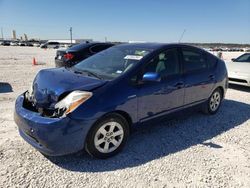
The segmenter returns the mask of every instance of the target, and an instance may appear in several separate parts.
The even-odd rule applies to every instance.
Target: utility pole
[[[105,42],[107,42],[107,37],[105,37]]]
[[[70,35],[71,43],[72,45],[72,27],[70,27],[70,31],[69,29],[70,33]]]
[[[1,31],[2,41],[4,39],[3,34],[3,28],[1,26]]]

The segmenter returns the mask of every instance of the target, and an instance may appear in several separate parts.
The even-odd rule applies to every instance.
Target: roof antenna
[[[181,35],[179,40],[178,43],[180,43],[186,31],[186,30],[185,28]]]

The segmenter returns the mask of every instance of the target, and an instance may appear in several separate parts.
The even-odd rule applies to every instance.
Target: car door
[[[177,108],[183,105],[184,99],[184,94],[183,83],[182,78],[180,74],[180,68],[178,52],[176,48],[172,48],[164,51],[158,54],[144,67],[142,71],[142,75],[148,72],[156,72],[160,74],[161,78],[160,82],[143,82],[139,85],[138,90],[138,117],[140,121],[143,121],[168,112],[169,111]]]
[[[181,58],[183,70],[183,74],[185,91],[184,104],[186,105],[194,103],[198,103],[203,101],[207,99],[212,88],[214,83],[215,75],[211,72],[210,72],[205,54],[203,51],[195,48],[187,47],[183,47],[181,50],[182,58]]]

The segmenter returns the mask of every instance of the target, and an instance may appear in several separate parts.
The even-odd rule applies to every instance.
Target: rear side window
[[[183,62],[183,66],[184,72],[191,72],[200,70],[208,68],[207,67],[207,65],[206,60],[203,53],[197,50],[189,49],[182,49]]]
[[[96,45],[90,48],[90,52],[95,53],[97,53],[110,47],[112,46],[110,45]]]

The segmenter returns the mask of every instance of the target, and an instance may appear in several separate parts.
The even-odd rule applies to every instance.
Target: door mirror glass
[[[142,80],[142,81],[151,82],[159,82],[161,79],[160,74],[159,74],[155,72],[148,72],[144,74]]]
[[[231,59],[233,63],[236,59],[234,58],[233,58]]]

